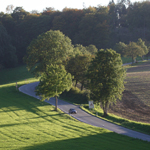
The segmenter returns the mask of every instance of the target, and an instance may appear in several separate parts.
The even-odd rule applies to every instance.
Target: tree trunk
[[[76,86],[77,88],[77,85],[78,81],[76,80],[75,88]]]
[[[134,63],[134,59],[132,55],[132,65]]]
[[[55,109],[57,112],[58,101],[57,96],[55,96]]]
[[[83,90],[84,84],[83,82],[81,86],[81,92]]]
[[[107,100],[105,104],[103,104],[103,114],[104,112],[103,117],[109,116],[108,115],[108,110],[109,102]]]

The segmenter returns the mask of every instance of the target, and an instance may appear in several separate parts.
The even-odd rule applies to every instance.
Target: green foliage
[[[119,53],[123,56],[125,52],[127,45],[125,43],[121,42],[118,43],[117,42],[114,48],[114,50],[118,53]]]
[[[77,55],[75,57],[69,58],[71,59],[68,61],[66,66],[66,70],[74,76],[74,80],[76,80],[76,85],[78,81],[79,82],[82,84],[81,89],[82,91],[83,89],[83,87],[86,80],[87,80],[86,75],[87,71],[91,61],[92,57],[91,55]]]
[[[29,12],[25,11],[22,7],[16,7],[13,11],[12,16],[14,19],[14,20],[18,22],[23,19],[28,15],[29,15]]]
[[[148,50],[147,45],[146,47],[144,40],[143,42],[141,38],[139,38],[137,42],[137,45],[141,47],[143,51],[143,55],[142,56],[147,54],[148,52]]]
[[[97,54],[95,58],[91,63],[90,67],[89,68],[88,73],[87,75],[90,80],[88,87],[90,90],[92,99],[96,102],[100,102],[102,105],[104,111],[104,115],[107,115],[107,110],[110,103],[115,103],[117,98],[120,99],[121,99],[122,95],[122,93],[124,90],[124,86],[125,70],[122,66],[122,61],[120,55],[111,49],[103,50],[102,48]]]
[[[98,51],[98,50],[95,45],[94,45],[90,44],[92,45],[86,46],[86,50],[92,54],[93,55],[95,55]]]
[[[8,68],[16,66],[17,62],[16,50],[14,46],[11,43],[11,38],[8,34],[4,26],[0,23],[0,67],[1,65],[0,70],[3,66],[4,67]]]
[[[33,39],[35,39],[41,34],[48,31],[52,28],[52,25],[53,15],[49,16],[45,15],[44,16],[34,15],[33,14],[25,17],[25,19],[16,25],[16,33],[14,39],[14,44],[16,47],[17,51],[17,55],[19,58],[20,62],[22,62],[22,58],[26,55],[26,52],[27,48]]]
[[[130,5],[128,9],[127,18],[128,22],[130,26],[130,28],[149,28],[149,23],[150,23],[149,19],[150,11],[150,5],[149,1],[142,1],[144,2],[139,3],[141,2],[136,2]],[[137,16],[139,17],[135,17],[135,15]]]
[[[72,54],[73,50],[72,43],[71,45],[71,40],[62,33],[63,32],[57,31],[53,31],[51,30],[38,36],[36,40],[35,38],[30,44],[27,50],[27,54],[29,54],[25,57],[25,61],[30,72],[33,68],[33,73],[36,75],[38,75],[45,71],[46,70],[46,66],[52,64],[56,63],[60,63],[65,60],[66,60],[67,57]]]
[[[135,43],[136,42],[130,42],[127,46],[125,50],[125,56],[133,57],[132,58],[132,63],[133,63],[137,56],[143,56],[144,52],[143,48]]]
[[[87,48],[80,44],[76,44],[74,50],[75,48],[75,52],[78,51],[80,51],[80,54],[84,54],[82,55],[89,54],[90,55],[91,54],[90,51],[87,50]]]
[[[71,74],[67,73],[64,67],[65,66],[60,65],[60,66],[54,64],[54,65],[47,66],[45,71],[42,75],[40,79],[40,83],[38,85],[36,89],[36,94],[40,96],[41,97],[43,101],[52,97],[56,97],[64,91],[67,90],[67,91],[71,88],[72,84],[72,79]]]
[[[109,39],[109,33],[108,16],[108,11],[105,11],[105,8],[104,11],[102,11],[94,13],[86,13],[85,15],[80,22],[79,26],[79,30],[74,37],[75,44],[76,43],[81,44],[87,46],[91,44],[96,45],[97,48],[102,48],[107,47],[107,46]]]
[[[60,95],[60,99],[61,98],[68,101],[72,103],[79,104],[87,104],[89,99],[89,96],[90,92],[88,90],[84,91],[86,90],[81,91],[80,89],[76,87],[72,87],[69,91],[65,91]]]
[[[66,35],[73,40],[74,39],[74,35],[78,32],[79,28],[79,23],[83,17],[84,15],[84,14],[83,10],[78,9],[64,8],[62,12],[58,15],[54,17],[53,21],[53,25],[52,29],[55,30],[59,30],[61,31]]]
[[[140,38],[145,40],[143,41],[150,41],[150,29],[149,25],[150,23],[149,19],[150,9],[150,4],[148,1],[131,3],[123,0],[116,3],[113,1],[108,4],[108,6],[102,6],[92,7],[81,9],[64,8],[63,11],[57,11],[53,8],[47,8],[41,13],[37,13],[33,14],[26,11],[21,7],[16,7],[13,12],[10,9],[10,14],[0,13],[0,20],[5,28],[12,39],[12,44],[16,49],[16,54],[18,58],[19,63],[23,63],[22,59],[26,54],[26,50],[31,41],[41,34],[50,30],[59,30],[71,39],[74,45],[77,44],[81,44],[85,46],[91,45],[95,45],[98,49],[105,48],[114,48],[115,44],[120,42],[128,44],[131,41],[135,42]]]

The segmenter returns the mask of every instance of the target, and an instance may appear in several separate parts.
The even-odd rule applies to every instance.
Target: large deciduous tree
[[[46,70],[47,65],[53,64],[56,63],[60,63],[65,60],[66,60],[67,56],[72,54],[73,50],[72,44],[70,39],[61,32],[57,30],[58,31],[56,31],[51,30],[38,36],[36,40],[35,38],[30,44],[27,49],[27,56],[24,58],[27,65],[28,70],[31,71],[37,76],[43,72],[47,71]]]
[[[55,108],[57,111],[57,106],[58,100],[57,98],[63,91],[68,90],[66,91],[70,90],[70,89],[72,85],[72,77],[70,73],[67,73],[63,65],[58,65],[54,64],[54,65],[47,66],[45,73],[43,73],[40,79],[40,82],[36,89],[36,94],[40,96],[44,101],[45,99],[49,100],[49,98],[54,97],[56,98],[56,103]]]
[[[109,115],[108,114],[108,108],[110,104],[111,103],[115,103],[117,99],[121,99],[122,95],[122,93],[124,90],[124,86],[125,70],[122,65],[122,61],[120,55],[121,54],[116,53],[114,50],[110,49],[105,50],[101,49],[91,63],[91,64],[88,71],[87,77],[89,78],[90,82],[88,85],[89,90],[90,88],[91,94],[91,98],[96,102],[100,103],[103,109],[104,115],[105,116]]]

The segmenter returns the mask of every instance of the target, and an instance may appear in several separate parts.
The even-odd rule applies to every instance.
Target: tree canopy
[[[26,54],[26,50],[32,40],[37,38],[37,36],[50,30],[59,30],[71,39],[74,45],[79,44],[83,45],[85,48],[89,45],[95,45],[98,49],[105,48],[114,48],[115,44],[121,42],[127,44],[131,41],[132,42],[136,42],[140,38],[146,42],[147,47],[150,40],[150,16],[150,1],[136,2],[133,3],[129,0],[119,0],[115,3],[113,0],[109,2],[108,6],[103,6],[99,5],[96,7],[90,7],[82,9],[65,8],[61,11],[55,10],[54,8],[48,7],[41,12],[34,11],[28,12],[21,7],[17,7],[15,8],[11,5],[7,6],[7,13],[0,12],[0,22],[2,23],[12,40],[12,44],[16,49],[16,53],[19,64],[23,63],[22,59]]]
[[[66,70],[70,73],[71,73],[72,76],[74,76],[74,80],[76,81],[76,84],[75,87],[79,81],[81,84],[81,90],[83,90],[83,87],[86,80],[87,80],[86,75],[87,71],[91,61],[92,57],[91,55],[77,55],[74,57],[70,58],[68,62],[67,61]]]
[[[138,44],[134,42],[130,42],[127,46],[125,50],[125,56],[130,56],[132,58],[132,62],[133,64],[135,59],[136,61],[136,57],[139,56],[143,56],[144,54],[144,50],[141,46],[137,45]]]
[[[115,44],[114,49],[115,51],[123,56],[125,53],[125,49],[126,51],[127,45],[125,43],[121,42],[117,43],[116,42],[116,46]]]
[[[143,54],[141,54],[142,56],[147,54],[148,53],[148,49],[147,46],[146,46],[144,41],[140,38],[139,38],[137,42],[137,45],[141,47],[143,51]]]
[[[107,111],[110,103],[115,103],[117,99],[121,99],[122,95],[122,93],[124,90],[124,86],[125,70],[122,65],[122,61],[120,55],[113,50],[111,49],[107,49],[105,50],[101,49],[91,63],[91,64],[88,70],[87,76],[90,81],[89,85],[88,83],[88,88],[90,89],[91,93],[91,98],[96,102],[100,103],[102,106],[104,112],[104,116],[108,115]]]
[[[27,52],[27,56],[24,58],[26,63],[29,70],[30,71],[31,71],[36,75],[38,75],[46,70],[47,65],[53,64],[55,63],[59,64],[60,63],[64,60],[66,60],[67,57],[72,54],[73,50],[72,44],[70,39],[61,32],[59,31],[55,31],[51,30],[38,36],[36,40],[35,38],[30,44],[28,47]]]
[[[45,99],[49,100],[49,98],[54,97],[56,98],[56,111],[57,109],[57,98],[63,91],[67,90],[67,91],[71,88],[72,84],[72,78],[71,74],[66,72],[65,67],[63,65],[59,65],[53,64],[55,65],[50,64],[52,65],[46,67],[46,70],[42,75],[40,79],[40,83],[38,85],[36,89],[36,94],[40,96],[42,100],[46,100]]]

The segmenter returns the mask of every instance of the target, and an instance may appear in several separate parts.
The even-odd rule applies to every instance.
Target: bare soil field
[[[126,81],[125,88],[125,92],[124,90],[122,101],[117,101],[116,105],[111,106],[109,112],[110,113],[116,114],[118,116],[132,120],[141,122],[150,123],[150,62],[146,62],[136,66],[133,66],[127,69]]]

